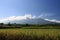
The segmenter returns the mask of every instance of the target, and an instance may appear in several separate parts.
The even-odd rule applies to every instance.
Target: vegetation
[[[60,29],[0,29],[0,40],[60,40]]]
[[[60,40],[60,24],[49,24],[41,25],[35,24],[37,25],[32,24],[34,25],[28,24],[19,24],[13,23],[15,24],[7,23],[9,24],[0,23],[0,40]]]
[[[5,29],[9,28],[7,29],[14,28],[21,28],[28,29],[26,28],[31,29],[60,29],[60,24],[46,24],[42,25],[36,24],[18,24],[14,23],[12,24],[9,22],[8,24],[0,23],[0,29]]]

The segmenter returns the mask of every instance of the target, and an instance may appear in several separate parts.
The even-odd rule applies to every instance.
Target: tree
[[[29,26],[29,24],[26,24],[26,26]]]
[[[10,22],[9,21],[8,26],[11,26]]]
[[[4,25],[4,23],[0,23],[0,25]]]

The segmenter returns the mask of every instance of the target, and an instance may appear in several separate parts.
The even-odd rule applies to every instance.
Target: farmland
[[[60,40],[60,29],[19,29],[15,28],[17,29],[0,29],[0,40]]]
[[[51,25],[53,24],[40,25],[36,25],[22,24],[2,24],[1,22],[0,27],[0,40],[60,40],[60,24],[54,25],[56,24]]]

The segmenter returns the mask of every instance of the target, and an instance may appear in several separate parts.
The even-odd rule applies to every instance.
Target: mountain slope
[[[42,19],[43,18],[38,18],[32,19],[28,18],[23,20],[18,20],[10,21],[10,23],[14,23],[21,24],[52,24],[56,22],[52,22]]]

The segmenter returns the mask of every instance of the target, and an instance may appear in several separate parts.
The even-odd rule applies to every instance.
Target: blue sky
[[[60,0],[0,0],[0,18],[3,18],[11,16],[21,16],[27,14],[31,14],[37,16],[43,15],[41,16],[44,18],[55,19],[60,20]]]

